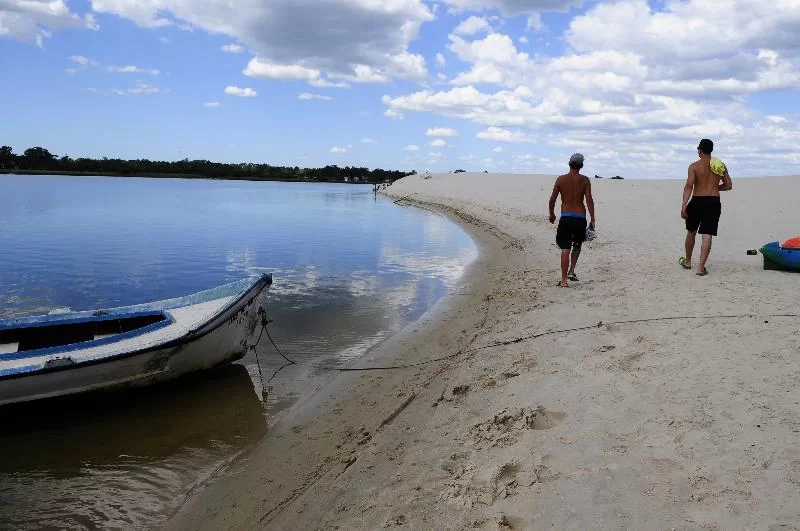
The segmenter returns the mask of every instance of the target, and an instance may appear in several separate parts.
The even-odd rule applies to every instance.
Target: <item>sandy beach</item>
[[[458,223],[473,236],[481,252],[457,289],[418,322],[357,361],[359,367],[415,364],[450,356],[445,360],[404,369],[332,374],[292,407],[255,448],[225,468],[190,497],[166,527],[172,529],[373,529],[398,526],[423,529],[800,529],[800,331],[798,324],[800,275],[763,270],[760,256],[746,256],[746,250],[800,234],[800,176],[734,180],[734,190],[722,194],[723,212],[705,278],[677,266],[686,233],[679,215],[683,180],[592,180],[597,212],[597,240],[586,244],[577,271],[581,281],[566,289],[557,287],[559,254],[546,212],[553,176],[466,174],[406,177],[385,190],[406,205],[433,209]]]

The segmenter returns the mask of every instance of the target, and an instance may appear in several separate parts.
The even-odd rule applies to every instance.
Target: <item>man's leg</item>
[[[568,287],[568,278],[567,278],[570,259],[570,253],[569,249],[562,249],[561,254],[561,270],[562,274],[561,285],[563,287]]]
[[[568,276],[575,274],[575,269],[581,250],[581,245],[574,245],[571,254],[570,267],[568,272]]]
[[[705,266],[711,250],[713,237],[709,234],[702,234],[702,239],[700,259],[699,265],[697,271],[702,273],[705,269]]]
[[[687,231],[687,234],[685,244],[685,264],[690,267],[694,248],[695,244],[696,231]]]

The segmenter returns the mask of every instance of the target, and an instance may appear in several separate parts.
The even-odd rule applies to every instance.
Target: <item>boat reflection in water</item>
[[[51,527],[64,529],[94,527],[152,527],[163,523],[183,502],[189,492],[266,433],[265,412],[246,367],[232,364],[150,387],[112,393],[90,394],[1,407],[0,415],[0,528],[28,529]]]

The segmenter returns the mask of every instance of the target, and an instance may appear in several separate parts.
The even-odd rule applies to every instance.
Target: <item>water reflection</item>
[[[157,525],[181,503],[189,485],[200,483],[219,466],[220,456],[229,458],[266,434],[264,410],[245,366],[234,364],[158,386],[107,395],[94,395],[0,408],[3,420],[0,433],[0,527],[15,528],[149,527]]]
[[[349,363],[429,310],[454,285],[477,252],[466,234],[442,217],[423,210],[397,206],[386,198],[373,196],[370,186],[326,184],[238,182],[164,179],[0,176],[0,210],[4,224],[0,230],[0,318],[66,306],[78,309],[119,306],[181,296],[263,272],[272,272],[274,280],[268,300],[270,331],[282,350],[294,359],[335,368]],[[194,484],[263,432],[265,424],[256,393],[261,390],[252,354],[232,373],[227,369],[215,379],[118,397],[59,402],[20,410],[0,433],[0,527],[80,526],[147,527],[157,524]],[[292,405],[318,372],[295,367],[280,373],[266,402],[270,420]],[[269,376],[283,361],[266,340],[259,346],[265,375]],[[11,410],[0,410],[4,420]]]

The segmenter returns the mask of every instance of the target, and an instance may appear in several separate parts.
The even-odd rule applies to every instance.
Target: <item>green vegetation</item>
[[[60,158],[41,147],[28,148],[22,155],[15,155],[10,146],[0,146],[0,172],[17,171],[21,173],[40,173],[159,177],[164,176],[191,178],[227,179],[238,180],[273,180],[327,182],[342,182],[346,180],[353,182],[378,183],[395,180],[414,173],[379,169],[370,170],[362,167],[349,167],[327,166],[323,168],[314,168],[284,167],[250,163],[228,164],[211,162],[206,160],[183,160],[172,162],[141,159],[136,160],[79,158],[73,159],[66,154]]]

